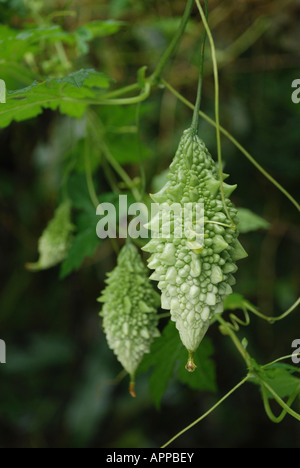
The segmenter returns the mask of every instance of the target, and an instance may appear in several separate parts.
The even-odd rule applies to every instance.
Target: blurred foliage
[[[159,87],[140,108],[140,142],[138,141],[136,108],[104,107],[94,109],[99,138],[94,134],[91,147],[87,149],[85,120],[75,120],[56,111],[36,109],[30,120],[12,124],[0,132],[1,152],[0,190],[1,252],[0,338],[7,342],[7,364],[0,367],[0,447],[156,447],[208,409],[221,396],[237,383],[242,374],[242,363],[228,338],[220,335],[216,325],[211,328],[202,350],[208,366],[206,384],[194,382],[189,389],[177,364],[172,368],[172,334],[169,328],[170,348],[166,352],[167,367],[151,374],[151,354],[144,362],[145,373],[138,376],[136,401],[130,400],[120,366],[108,348],[99,324],[97,298],[104,285],[105,273],[115,266],[115,253],[109,241],[99,242],[90,223],[95,223],[94,208],[88,193],[85,176],[87,150],[99,200],[106,201],[114,198],[121,185],[104,156],[107,148],[139,183],[138,161],[144,159],[148,190],[155,191],[155,177],[168,167],[182,131],[190,123],[191,113],[166,90]],[[137,70],[146,64],[150,73],[175,32],[184,7],[184,0],[122,0],[78,1],[0,0],[1,42],[10,37],[17,38],[19,47],[5,50],[1,58],[1,76],[10,91],[30,87],[26,92],[47,91],[47,83],[55,87],[60,79],[80,70],[98,70],[106,86],[116,87],[136,82]],[[220,66],[221,100],[221,122],[294,197],[299,198],[300,161],[298,156],[300,107],[291,102],[291,83],[299,75],[299,0],[286,0],[283,10],[280,0],[210,0],[210,22],[215,38]],[[238,185],[234,202],[260,217],[254,218],[244,211],[244,221],[270,229],[244,233],[241,238],[250,257],[240,266],[235,291],[244,296],[267,315],[279,315],[295,301],[299,294],[300,231],[294,207],[250,165],[229,141],[223,139],[225,168]],[[299,447],[299,423],[288,417],[279,425],[272,424],[265,415],[259,394],[251,385],[243,388],[208,418],[174,443],[174,447],[264,447]],[[59,270],[55,269],[33,275],[25,270],[24,264],[35,257],[39,235],[52,217],[63,191],[62,180],[72,201],[77,230],[73,250],[62,266],[63,281],[58,281]],[[287,319],[272,326],[252,317],[250,327],[241,329],[257,362],[266,362],[291,353],[291,344],[299,330],[298,310]],[[194,102],[198,76],[199,39],[202,29],[196,9],[175,58],[164,77],[190,101]],[[214,90],[209,51],[205,66],[203,110],[213,116]],[[296,375],[285,366],[268,370],[270,382],[278,374],[284,385],[278,390],[284,397],[286,381],[293,389]],[[166,389],[159,411],[153,406],[151,383],[156,377]],[[215,130],[202,121],[200,132],[212,154],[216,154]],[[95,89],[74,87],[69,81],[63,91],[94,93]],[[16,109],[18,114],[24,103],[20,100]],[[70,106],[71,115],[82,114]],[[154,396],[158,406],[162,393]]]

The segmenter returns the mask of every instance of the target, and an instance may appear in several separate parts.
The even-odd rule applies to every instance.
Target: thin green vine
[[[155,70],[151,76],[150,80],[151,84],[156,85],[159,83],[162,74],[170,58],[174,53],[184,33],[190,17],[194,3],[194,0],[187,0],[186,6],[180,25],[173,39],[163,55],[160,60]]]
[[[205,28],[204,29],[201,45],[200,66],[199,82],[198,83],[197,98],[194,111],[192,124],[191,128],[193,128],[196,133],[198,133],[199,121],[199,113],[201,104],[202,92],[203,79],[204,67],[205,45],[206,45],[207,32]],[[205,17],[208,23],[208,0],[205,0]]]
[[[279,416],[275,416],[270,406],[270,405],[265,386],[262,386],[262,394],[264,406],[266,413],[270,420],[274,423],[278,423],[282,422],[282,421],[288,413],[289,412],[285,409],[284,408]],[[300,385],[290,397],[286,403],[288,407],[290,407],[298,396],[300,389]]]
[[[127,173],[123,168],[116,160],[111,153],[104,140],[103,133],[104,133],[102,125],[100,120],[96,114],[91,111],[88,115],[88,119],[96,140],[103,154],[107,161],[123,181],[127,187],[132,193],[136,201],[140,201],[140,194],[131,178],[129,177]]]
[[[97,208],[99,204],[99,202],[93,180],[92,173],[90,157],[90,153],[89,155],[90,150],[88,134],[88,127],[86,131],[87,133],[87,137],[85,143],[84,155],[85,159],[85,171],[88,190],[90,197],[91,200],[96,209]]]
[[[300,212],[300,205],[291,194],[264,169],[255,159],[224,127],[220,126],[220,130],[222,134],[228,138],[240,151],[264,176],[266,178],[280,191],[285,195],[296,208]],[[194,110],[195,106],[183,96],[173,87],[169,84],[166,80],[162,79],[162,82],[165,87],[185,105],[192,110]],[[206,114],[200,110],[199,115],[204,119],[211,125],[215,127],[217,126],[216,122],[212,119]]]
[[[161,447],[161,448],[165,448],[190,429],[192,428],[202,421],[227,399],[236,391],[241,387],[249,380],[250,376],[251,375],[248,375],[243,379],[233,388],[204,414],[188,426],[179,432]]]
[[[213,38],[203,10],[199,1],[200,0],[195,0],[201,16],[202,21],[204,25],[210,43],[213,66],[215,89],[215,111],[216,129],[217,149],[219,170],[220,188],[221,195],[225,212],[231,224],[232,229],[237,229],[231,217],[226,203],[223,182],[222,155],[221,137],[220,124],[219,99],[219,85],[218,68],[216,55],[216,51]]]

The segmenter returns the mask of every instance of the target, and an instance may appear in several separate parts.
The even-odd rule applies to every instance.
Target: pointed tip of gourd
[[[233,261],[237,261],[248,257],[248,255],[247,253],[239,241],[237,240],[234,245],[234,246],[232,254],[232,259]]]
[[[150,198],[156,203],[162,203],[166,202],[168,198],[166,192],[166,191],[168,188],[169,184],[167,183],[160,191],[154,194],[150,194]]]
[[[151,199],[156,203],[161,203],[161,201],[162,197],[160,196],[158,195],[160,194],[150,194],[152,193],[149,194]]]
[[[142,251],[144,251],[150,253],[155,253],[157,250],[157,243],[158,243],[157,239],[154,238],[150,240],[146,245],[142,247]]]
[[[213,240],[213,248],[215,252],[215,253],[219,253],[228,248],[229,246],[229,245],[221,235],[216,235]]]
[[[223,183],[223,187],[224,193],[227,198],[229,198],[234,191],[236,190],[237,186],[237,184],[233,185],[228,185],[230,184]]]
[[[185,367],[186,370],[191,373],[195,371],[197,367],[195,363],[194,362],[194,352],[193,354],[190,350],[189,353],[189,355],[187,363]]]

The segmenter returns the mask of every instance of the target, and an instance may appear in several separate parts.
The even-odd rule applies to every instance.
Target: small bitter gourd
[[[103,317],[103,326],[109,347],[113,350],[120,363],[130,375],[130,394],[135,397],[134,386],[135,373],[145,353],[150,352],[150,347],[154,338],[159,336],[157,310],[160,304],[160,296],[154,289],[149,279],[148,270],[144,264],[136,247],[128,241],[118,255],[117,266],[107,276],[106,281],[107,285],[98,301],[103,303],[103,308],[99,315]]]
[[[180,239],[175,238],[172,231],[169,239],[162,236],[163,223],[160,227],[160,238],[153,238],[143,249],[151,254],[148,267],[155,270],[150,278],[158,282],[158,287],[162,291],[161,304],[163,309],[171,310],[171,319],[176,323],[182,342],[189,352],[189,358],[186,368],[190,371],[194,371],[193,355],[207,331],[213,314],[223,312],[223,299],[232,292],[231,286],[236,283],[233,275],[237,270],[235,262],[248,256],[238,240],[238,230],[231,226],[231,222],[238,224],[237,210],[228,198],[237,186],[223,183],[223,187],[227,209],[225,211],[220,190],[220,183],[217,166],[203,142],[192,128],[184,132],[174,159],[170,166],[167,182],[161,191],[151,197],[157,203],[179,203],[183,206],[187,203],[204,203],[204,245],[195,245],[192,240],[184,236]],[[230,221],[226,212],[231,216]]]
[[[64,260],[66,257],[73,240],[73,235],[74,227],[71,221],[71,205],[68,201],[64,201],[56,210],[53,219],[51,220],[39,239],[38,244],[39,260],[35,263],[30,263],[26,264],[26,269],[33,271],[45,270],[55,266]]]

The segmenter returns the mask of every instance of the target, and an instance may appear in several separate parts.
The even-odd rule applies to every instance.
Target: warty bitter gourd
[[[28,263],[26,266],[27,269],[33,271],[45,270],[55,266],[64,260],[66,257],[73,240],[73,235],[74,227],[71,221],[71,205],[69,201],[64,201],[56,210],[53,219],[51,220],[39,239],[38,244],[39,260],[35,263]]]
[[[128,241],[118,255],[117,266],[107,276],[106,281],[107,285],[99,299],[104,305],[100,314],[103,318],[103,326],[109,346],[113,351],[124,368],[131,376],[130,393],[134,397],[134,379],[135,373],[145,353],[149,352],[153,339],[159,335],[157,310],[160,304],[160,296],[154,289],[149,279],[148,270],[144,264],[136,247]]]
[[[162,308],[169,310],[179,332],[182,342],[189,352],[189,358],[186,368],[190,371],[194,370],[193,354],[197,349],[208,329],[213,315],[223,311],[223,299],[232,292],[232,285],[236,283],[233,275],[237,270],[236,261],[248,256],[238,240],[238,230],[231,226],[231,221],[238,225],[237,210],[228,198],[237,186],[223,183],[226,206],[231,219],[229,221],[222,199],[217,166],[203,142],[192,128],[184,132],[174,159],[170,166],[167,182],[161,191],[151,197],[157,204],[167,204],[179,203],[183,206],[187,203],[204,203],[204,246],[196,245],[185,236],[179,239],[171,234],[169,238],[160,237],[152,239],[143,249],[151,254],[148,267],[155,270],[150,278],[157,281],[162,294],[161,301]],[[162,235],[163,224],[159,229]]]

